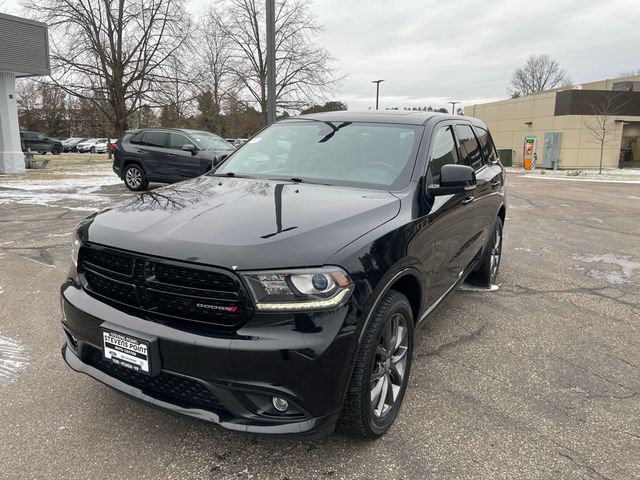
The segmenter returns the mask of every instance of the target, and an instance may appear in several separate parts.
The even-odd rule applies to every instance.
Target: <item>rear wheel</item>
[[[503,227],[502,219],[498,216],[494,225],[493,231],[489,239],[486,247],[478,270],[470,276],[470,282],[481,286],[488,287],[494,285],[496,281],[501,258]]]
[[[412,310],[406,297],[398,292],[390,290],[385,295],[373,314],[357,354],[351,381],[348,388],[340,420],[340,427],[357,437],[372,439],[383,435],[391,426],[399,411],[407,385],[411,364],[414,331]]]
[[[143,170],[139,165],[135,164],[130,164],[125,168],[124,177],[124,182],[128,189],[134,191],[141,191],[146,189],[149,183],[147,178]]]
[[[91,147],[89,151],[92,154],[96,153],[96,151],[95,147]]]

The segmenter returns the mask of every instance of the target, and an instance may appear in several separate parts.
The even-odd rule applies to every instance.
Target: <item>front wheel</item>
[[[54,145],[52,148],[52,154],[57,155],[59,155],[62,151],[62,147],[61,147],[58,145]]]
[[[146,189],[149,183],[147,178],[144,172],[140,166],[136,164],[132,164],[127,166],[124,173],[124,182],[127,188],[132,191],[141,191]]]
[[[95,147],[91,147],[89,151],[91,154],[95,154],[96,152],[96,151]]]
[[[340,420],[340,427],[357,437],[371,439],[381,436],[391,427],[400,409],[408,381],[412,358],[414,327],[412,311],[407,298],[401,293],[389,290],[375,309],[356,356],[352,378],[348,388]]]

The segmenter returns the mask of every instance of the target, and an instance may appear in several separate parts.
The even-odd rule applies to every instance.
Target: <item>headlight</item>
[[[71,255],[72,261],[75,267],[77,268],[78,264],[78,257],[79,251],[81,244],[76,232],[74,232],[74,239],[72,245],[71,251]]]
[[[248,272],[243,274],[247,280],[255,301],[257,309],[263,311],[297,311],[318,310],[334,308],[344,302],[353,289],[353,283],[348,274],[338,267],[325,267],[316,269],[305,269],[282,271]]]

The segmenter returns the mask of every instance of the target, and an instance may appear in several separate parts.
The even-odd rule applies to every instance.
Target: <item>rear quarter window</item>
[[[489,132],[485,128],[474,126],[476,132],[477,132],[480,143],[481,148],[485,163],[492,164],[497,162],[498,158],[494,143]]]
[[[140,132],[136,134],[135,134],[130,138],[129,142],[133,144],[137,144],[138,145],[143,144],[143,139],[145,132]]]

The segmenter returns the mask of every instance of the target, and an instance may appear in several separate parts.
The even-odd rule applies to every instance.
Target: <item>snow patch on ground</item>
[[[65,178],[45,180],[22,180],[5,181],[0,184],[0,204],[32,204],[53,207],[61,207],[73,210],[95,210],[109,205],[114,202],[109,194],[101,193],[103,187],[122,183],[117,177],[100,176],[93,178]],[[73,203],[78,203],[74,207]]]
[[[607,269],[591,269],[589,270],[579,267],[579,271],[586,271],[587,276],[595,279],[604,281],[612,285],[619,285],[633,282],[634,271],[640,268],[640,262],[631,261],[631,256],[612,253],[605,254],[583,255],[574,254],[573,259],[584,263],[595,264],[603,264],[611,267]]]
[[[30,361],[25,349],[19,341],[6,337],[0,335],[0,387],[3,387],[14,382],[27,366]]]
[[[472,285],[468,283],[464,283],[460,285],[459,290],[465,291],[478,292],[484,292],[495,291],[499,290],[499,285],[492,285],[489,287],[482,287],[474,285]]]

